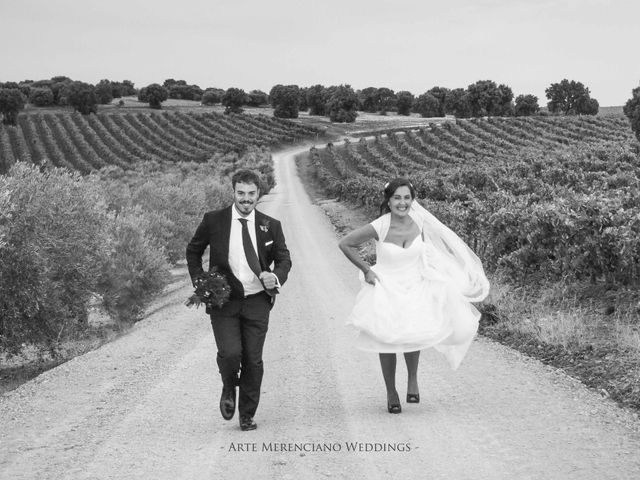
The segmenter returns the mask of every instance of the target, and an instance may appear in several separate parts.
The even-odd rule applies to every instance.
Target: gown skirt
[[[360,331],[355,345],[362,350],[383,353],[396,353],[416,351],[433,347],[444,355],[452,369],[457,369],[467,352],[477,332],[480,312],[461,295],[452,281],[429,262],[428,245],[419,235],[408,247],[401,247],[395,244],[382,241],[376,241],[377,264],[372,267],[379,279],[374,286],[364,282],[364,274],[359,273],[362,285],[347,323]]]

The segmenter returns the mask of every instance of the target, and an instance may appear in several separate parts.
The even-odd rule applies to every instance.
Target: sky
[[[170,78],[205,87],[269,91],[275,84],[293,84],[301,86],[349,84],[356,90],[368,87],[386,87],[419,95],[433,87],[464,88],[480,79],[510,86],[514,94],[536,94],[540,105],[546,105],[545,88],[565,78],[582,82],[603,107],[623,105],[631,96],[632,89],[640,85],[639,45],[640,41],[640,2],[634,0],[156,0],[0,0],[0,81],[40,80],[62,75],[94,84],[103,79],[133,81],[138,88]]]

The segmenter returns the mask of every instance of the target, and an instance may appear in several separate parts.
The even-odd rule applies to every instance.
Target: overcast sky
[[[355,89],[385,86],[397,91],[406,90],[418,95],[435,86],[464,88],[478,80],[492,80],[509,85],[515,94],[537,94],[540,105],[546,105],[545,88],[565,78],[583,82],[602,106],[623,105],[640,82],[640,0],[173,0],[0,0],[0,81],[38,80],[62,75],[95,84],[101,79],[134,81],[136,88],[174,78],[205,87],[259,89],[268,92],[274,84],[296,84],[300,86],[349,84]]]

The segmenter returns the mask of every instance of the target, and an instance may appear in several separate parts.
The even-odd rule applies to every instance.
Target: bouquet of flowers
[[[230,287],[225,276],[214,267],[208,271],[201,274],[195,281],[195,292],[187,301],[185,305],[189,307],[194,306],[198,307],[202,304],[209,306],[222,307],[229,299],[231,291]]]

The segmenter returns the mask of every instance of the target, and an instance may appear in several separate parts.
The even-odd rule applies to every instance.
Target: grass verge
[[[119,325],[114,323],[92,327],[82,333],[82,336],[62,342],[53,349],[48,349],[41,346],[25,345],[17,355],[0,354],[0,395],[12,390],[42,373],[66,362],[75,357],[96,349],[126,333],[131,325]]]

